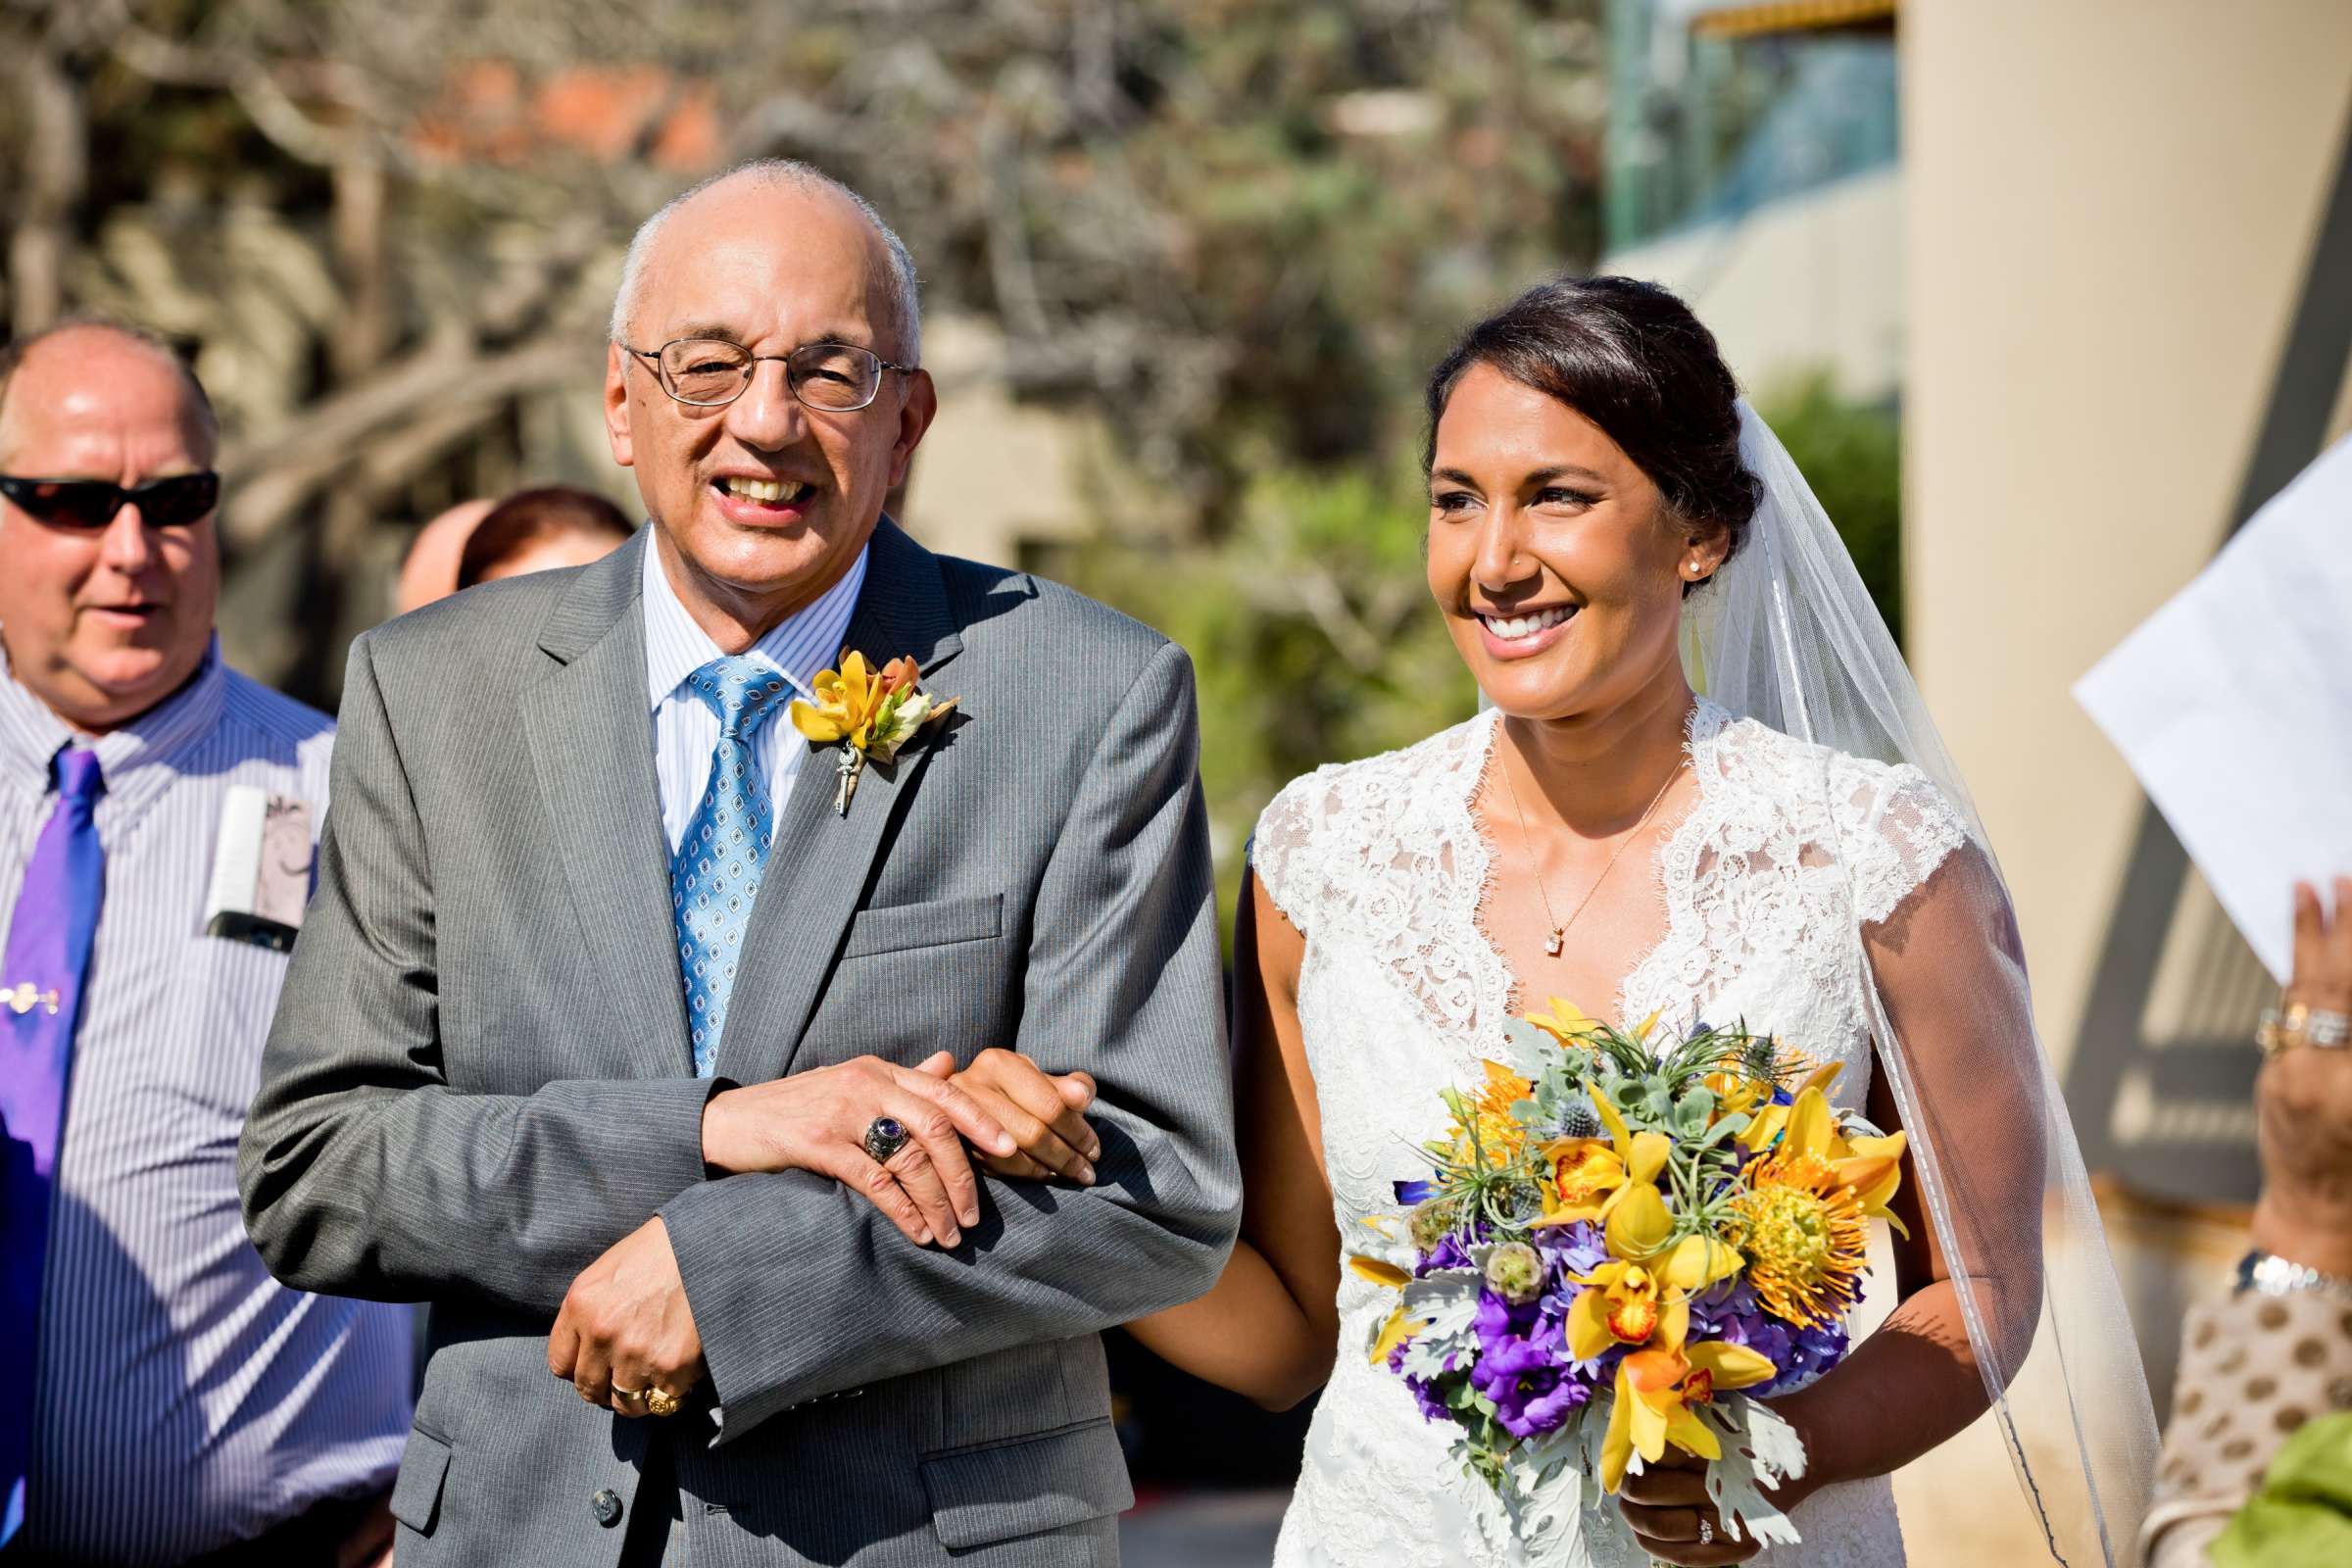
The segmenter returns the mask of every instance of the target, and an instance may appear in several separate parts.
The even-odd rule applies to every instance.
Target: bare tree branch
[[[575,324],[487,358],[439,345],[388,368],[377,377],[321,403],[297,426],[267,447],[230,448],[220,464],[234,500],[223,520],[230,543],[246,547],[266,537],[348,465],[367,459],[367,444],[387,428],[426,416],[442,405],[479,406],[577,379],[591,367],[592,328]]]
[[[81,91],[51,48],[39,45],[24,49],[14,73],[29,141],[23,163],[24,188],[8,248],[12,329],[20,336],[46,327],[64,312],[63,278],[69,240],[68,220],[82,197],[87,177],[87,132]]]

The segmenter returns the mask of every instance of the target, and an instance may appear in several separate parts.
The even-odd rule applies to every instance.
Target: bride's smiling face
[[[1599,426],[1564,403],[1481,362],[1460,374],[1436,427],[1430,481],[1428,581],[1461,657],[1488,697],[1506,713],[1531,720],[1570,719],[1611,710],[1661,679],[1680,679],[1677,640],[1685,584],[1712,573],[1727,554],[1727,530],[1680,526],[1666,512],[1657,486]]]

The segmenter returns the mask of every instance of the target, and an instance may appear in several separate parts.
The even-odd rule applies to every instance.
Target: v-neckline
[[[1501,995],[1481,999],[1494,1004],[1486,1016],[1506,1019],[1523,1015],[1532,991],[1486,924],[1486,908],[1497,880],[1498,841],[1491,832],[1480,806],[1491,769],[1497,765],[1504,715],[1492,709],[1485,716],[1485,733],[1476,764],[1466,769],[1467,787],[1456,805],[1484,859],[1471,910],[1472,937],[1492,958],[1491,973],[1498,979]],[[1699,695],[1685,721],[1683,749],[1697,784],[1697,796],[1648,858],[1647,873],[1665,907],[1666,921],[1653,942],[1641,951],[1615,981],[1608,1004],[1614,1016],[1605,1021],[1628,1030],[1634,1021],[1628,1011],[1632,989],[1642,973],[1673,941],[1686,912],[1676,907],[1663,871],[1667,864],[1702,827],[1711,793],[1698,752],[1702,720],[1712,718],[1709,733],[1721,730],[1723,710]]]

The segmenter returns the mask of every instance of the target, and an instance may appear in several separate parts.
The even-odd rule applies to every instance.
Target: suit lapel
[[[632,1066],[640,1076],[675,1076],[692,1067],[672,921],[668,858],[661,824],[639,585],[649,531],[642,529],[630,543],[582,570],[540,631],[540,646],[558,665],[522,696],[524,729],[551,830],[586,942],[621,1021]]]
[[[890,768],[868,765],[844,819],[833,808],[838,780],[833,748],[808,749],[775,825],[768,862],[755,903],[719,1053],[719,1074],[745,1082],[762,1081],[788,1072],[874,865],[931,756],[936,735],[926,735],[907,748]],[[902,655],[912,655],[926,677],[961,649],[934,557],[884,517],[873,534],[865,581],[850,624],[848,643],[875,665]]]

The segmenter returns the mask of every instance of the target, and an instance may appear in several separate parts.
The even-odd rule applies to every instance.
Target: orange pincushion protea
[[[1532,1081],[1492,1060],[1483,1061],[1486,1081],[1472,1102],[1479,1138],[1490,1158],[1499,1163],[1517,1159],[1524,1147],[1526,1135],[1524,1127],[1511,1113],[1511,1106],[1532,1095],[1534,1088]]]
[[[1752,1176],[1752,1187],[1733,1201],[1734,1217],[1726,1239],[1748,1258],[1748,1278],[1765,1309],[1797,1325],[1827,1326],[1840,1319],[1859,1298],[1859,1281],[1867,1247],[1867,1225],[1862,1202],[1853,1190],[1838,1181],[1829,1163],[1814,1154],[1800,1153],[1768,1161]]]

